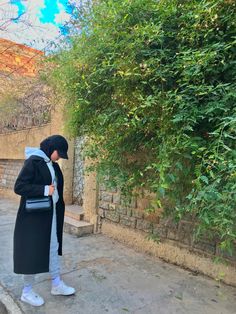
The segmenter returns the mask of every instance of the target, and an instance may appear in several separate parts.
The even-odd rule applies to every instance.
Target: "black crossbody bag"
[[[45,196],[43,197],[27,198],[25,208],[26,212],[31,213],[37,213],[46,212],[51,210],[51,197],[49,196]]]

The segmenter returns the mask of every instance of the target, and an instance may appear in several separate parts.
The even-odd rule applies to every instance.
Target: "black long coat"
[[[26,197],[35,197],[44,196],[44,186],[52,184],[52,180],[50,171],[44,159],[40,157],[32,155],[29,159],[26,160],[22,169],[15,183],[14,189],[15,193],[21,195],[21,200],[16,219],[14,234],[14,249],[13,253],[14,267],[14,272],[18,274],[34,274],[38,273],[49,272],[49,263],[50,241],[53,210],[42,213],[27,213],[25,210]],[[53,165],[57,179],[57,184],[59,196],[59,199],[56,205],[57,223],[57,234],[59,245],[58,254],[62,256],[62,243],[64,216],[65,206],[63,198],[63,176],[58,164],[53,162]]]

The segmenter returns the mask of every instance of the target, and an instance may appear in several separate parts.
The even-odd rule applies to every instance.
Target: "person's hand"
[[[55,188],[53,184],[49,186],[49,195],[51,196],[54,192]]]

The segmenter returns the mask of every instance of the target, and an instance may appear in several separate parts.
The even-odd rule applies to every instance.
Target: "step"
[[[64,223],[64,232],[75,235],[78,237],[84,236],[85,235],[92,234],[94,229],[94,225],[90,223],[84,221],[80,221],[69,217],[65,216]]]
[[[72,218],[79,221],[84,219],[84,215],[82,206],[76,205],[72,204],[74,205],[66,205],[65,210],[65,216],[68,217]]]

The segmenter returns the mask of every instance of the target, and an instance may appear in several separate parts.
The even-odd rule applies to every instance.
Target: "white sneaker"
[[[75,293],[75,289],[66,285],[62,280],[61,280],[59,285],[55,286],[52,286],[51,293],[53,295],[62,295],[67,296],[71,295]]]
[[[44,304],[44,299],[39,295],[33,291],[33,289],[30,290],[30,291],[26,293],[22,293],[21,297],[21,301],[22,301],[31,305],[36,306],[40,306]]]

